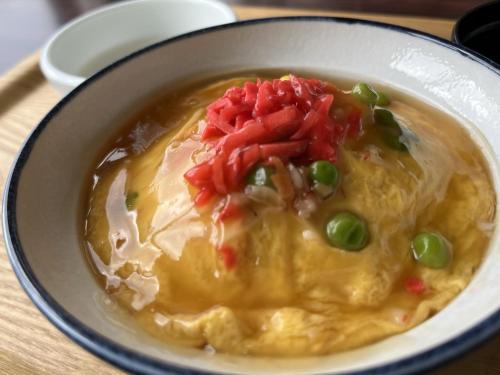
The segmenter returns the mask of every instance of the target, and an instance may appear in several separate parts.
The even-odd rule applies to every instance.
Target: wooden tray
[[[92,373],[101,375],[119,374],[122,372],[91,355],[68,339],[47,321],[34,306],[20,287],[7,259],[6,253],[1,249],[0,254],[0,374],[59,374]],[[25,138],[46,112],[59,100],[59,96],[47,83],[38,69],[38,54],[33,54],[0,78],[0,181],[3,186],[11,164],[20,146]],[[334,12],[308,11],[288,9],[250,7],[242,7],[236,6],[235,11],[240,19],[290,15],[328,15],[369,19],[401,25],[425,31],[449,39],[453,22],[448,20]],[[500,335],[477,350],[468,354],[457,361],[433,372],[436,375],[455,374],[500,374]],[[4,249],[3,239],[1,245]]]

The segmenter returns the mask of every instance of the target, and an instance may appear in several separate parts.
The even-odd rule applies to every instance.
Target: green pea
[[[271,167],[267,166],[261,166],[263,165],[255,167],[248,176],[247,180],[247,184],[251,185],[260,186],[265,186],[269,187],[274,188],[274,185],[272,181],[271,177],[274,173],[274,171]]]
[[[424,232],[417,235],[413,240],[411,246],[414,258],[425,267],[436,269],[444,268],[450,263],[451,255],[447,242],[440,234],[431,232]]]
[[[383,137],[385,144],[391,148],[392,149],[403,152],[407,152],[408,148],[405,143],[407,140],[405,136],[399,131],[397,132],[392,130],[387,130],[383,132]]]
[[[360,101],[366,104],[371,105],[375,105],[377,101],[377,94],[375,90],[369,85],[365,83],[358,83],[353,87],[352,91],[352,95]]]
[[[339,178],[339,173],[335,165],[328,161],[324,160],[314,161],[310,166],[309,174],[310,178],[313,182],[318,183],[329,186],[334,187],[338,184]]]
[[[326,224],[326,235],[328,240],[331,245],[345,250],[354,251],[358,251],[365,247],[368,241],[368,231],[366,223],[359,217],[349,212],[342,212],[333,216]]]
[[[387,127],[400,129],[400,124],[396,121],[392,112],[386,109],[382,109],[376,108],[373,112],[375,122],[377,125]]]
[[[377,94],[376,105],[381,106],[387,106],[391,103],[390,99],[386,94],[381,92],[377,92]]]
[[[385,109],[381,109],[377,108],[373,112],[375,124],[380,127],[382,136],[385,143],[392,149],[404,152],[409,150],[408,149],[405,143],[406,139],[400,126],[396,119],[391,111]]]
[[[137,202],[139,194],[139,193],[135,192],[128,192],[126,196],[125,203],[127,210],[131,211],[135,209]]]

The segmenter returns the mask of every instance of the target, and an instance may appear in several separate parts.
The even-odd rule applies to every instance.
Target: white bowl
[[[115,61],[150,44],[188,32],[212,26],[234,22],[236,18],[230,7],[216,0],[134,0],[103,7],[82,16],[69,23],[60,30],[47,42],[42,51],[40,59],[40,67],[47,80],[63,95],[75,88],[94,73]]]
[[[500,72],[474,55],[438,38],[403,28],[365,21],[329,18],[300,17],[241,22],[191,33],[151,46],[108,67],[85,82],[63,99],[42,121],[27,140],[11,172],[4,199],[4,232],[12,265],[21,283],[39,309],[62,331],[81,345],[97,355],[132,372],[182,374],[228,373],[245,374],[398,374],[427,369],[462,353],[500,329],[500,241],[497,227],[483,263],[468,287],[442,311],[410,331],[361,348],[333,355],[311,358],[274,359],[214,354],[164,344],[146,334],[118,307],[106,304],[106,294],[92,276],[82,252],[79,219],[83,216],[81,194],[87,183],[87,172],[93,167],[96,155],[123,124],[124,119],[140,107],[147,98],[174,83],[212,72],[218,73],[247,68],[288,68],[356,78],[389,85],[440,108],[460,120],[480,146],[488,162],[497,196],[500,189]]]

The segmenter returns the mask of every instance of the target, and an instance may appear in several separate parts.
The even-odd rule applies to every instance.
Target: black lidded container
[[[494,1],[480,6],[473,9],[460,18],[455,25],[452,34],[452,40],[457,44],[470,49],[499,64],[500,64],[500,1]]]

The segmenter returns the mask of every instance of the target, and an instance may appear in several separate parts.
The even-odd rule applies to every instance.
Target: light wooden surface
[[[439,19],[416,17],[398,16],[362,13],[342,12],[319,11],[294,9],[274,8],[249,7],[233,6],[234,9],[239,19],[244,19],[268,17],[289,16],[311,15],[320,16],[332,16],[363,19],[389,23],[412,28],[439,36],[446,39],[450,39],[452,29],[454,22],[446,19]]]
[[[2,240],[0,252],[0,374],[84,374],[89,373],[102,375],[117,374],[121,372],[91,355],[69,340],[46,320],[32,304],[20,287],[8,261]],[[0,181],[3,186],[11,164],[23,140],[42,117],[60,98],[44,79],[38,68],[38,55],[34,54],[22,62],[0,79]],[[240,19],[287,15],[332,15],[363,18],[398,24],[426,31],[446,38],[451,34],[452,22],[445,20],[361,14],[306,11],[249,7],[234,7]],[[477,350],[467,355],[447,366],[434,372],[435,375],[462,374],[486,375],[500,374],[500,336]]]

